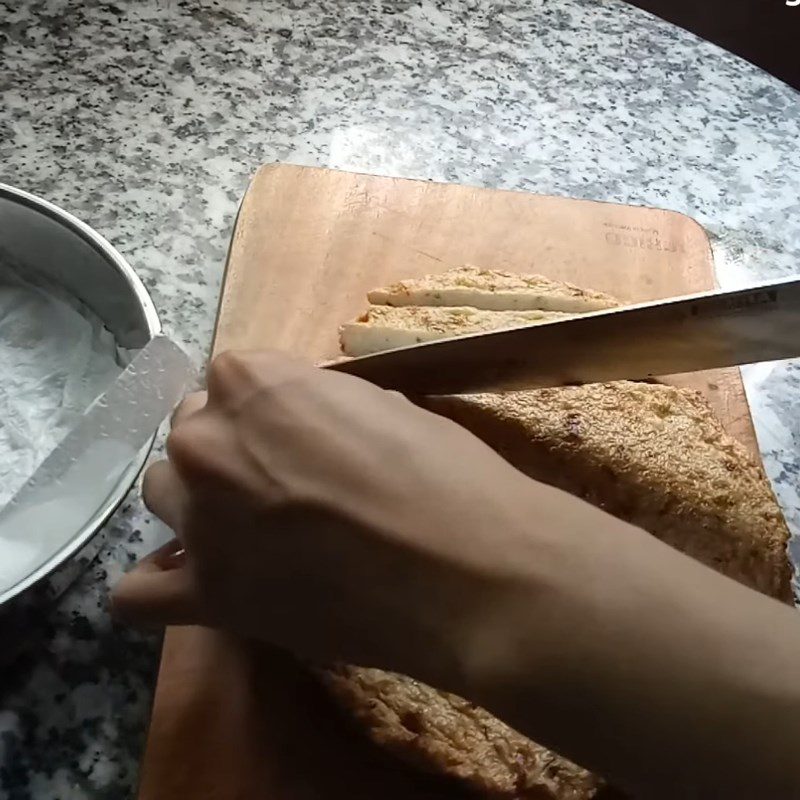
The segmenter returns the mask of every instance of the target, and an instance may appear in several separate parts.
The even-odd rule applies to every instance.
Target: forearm
[[[168,443],[169,462],[150,469],[143,489],[149,505],[175,530],[188,556],[172,569],[137,569],[115,592],[115,607],[132,619],[165,624],[202,624],[269,642],[322,664],[338,660],[399,671],[473,698],[533,737],[642,795],[690,796],[800,796],[795,757],[800,754],[800,700],[795,674],[800,661],[800,625],[792,611],[721,578],[640,532],[565,494],[527,479],[464,429],[365,382],[266,352],[217,359],[208,377],[209,394],[178,408]]]
[[[525,733],[642,796],[712,797],[731,792],[737,796],[784,797],[800,795],[800,620],[792,609],[757,594],[691,560],[644,533],[581,504],[565,503],[550,495],[551,510],[537,497],[537,518],[566,514],[568,519],[559,519],[563,548],[554,547],[536,561],[521,554],[518,563],[535,563],[535,576],[515,575],[489,606],[465,649],[465,692]]]

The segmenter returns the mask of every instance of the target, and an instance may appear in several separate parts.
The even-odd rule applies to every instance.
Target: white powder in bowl
[[[0,264],[0,508],[5,505],[76,422],[78,418],[122,371],[119,352],[113,336],[93,313],[66,291],[42,281],[34,281]]]

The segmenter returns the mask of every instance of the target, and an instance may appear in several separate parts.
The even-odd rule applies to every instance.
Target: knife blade
[[[482,391],[497,391],[654,377],[800,356],[800,276],[733,291],[715,291],[601,311],[544,324],[466,335],[390,350],[327,365],[331,369],[359,377],[381,386],[411,394],[453,394]]]

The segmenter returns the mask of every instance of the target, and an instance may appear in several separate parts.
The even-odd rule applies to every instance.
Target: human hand
[[[643,796],[800,796],[796,743],[800,734],[796,672],[800,641],[796,612],[711,571],[642,532],[556,490],[529,480],[464,429],[360,380],[271,353],[225,354],[210,366],[207,395],[191,395],[176,413],[166,461],[151,466],[144,479],[145,501],[175,532],[186,554],[179,558],[167,547],[126,576],[114,593],[118,613],[134,621],[161,624],[200,623],[270,642],[320,662],[338,660],[399,671],[472,698],[544,744]]]
[[[472,623],[526,560],[520,552],[536,548],[530,533],[530,502],[520,502],[536,486],[475,437],[450,421],[420,409],[401,396],[345,375],[322,370],[275,353],[225,354],[214,361],[208,373],[208,392],[189,396],[176,412],[167,446],[169,460],[153,464],[144,477],[146,504],[174,530],[186,556],[173,558],[174,547],[164,548],[123,579],[113,595],[116,612],[134,621],[159,624],[200,624],[232,630],[322,660],[339,659],[391,668],[452,685],[456,678],[460,638],[469,636]]]

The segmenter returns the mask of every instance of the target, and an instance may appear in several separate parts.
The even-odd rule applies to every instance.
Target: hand
[[[153,465],[144,478],[147,504],[174,529],[186,554],[176,558],[173,546],[155,554],[119,584],[114,598],[117,611],[133,620],[161,624],[200,623],[257,637],[322,662],[336,659],[400,671],[475,699],[527,734],[641,796],[800,796],[796,743],[800,740],[800,695],[796,680],[800,635],[796,612],[711,571],[641,532],[576,499],[526,478],[465,430],[363,381],[270,353],[226,355],[215,360],[208,374],[208,395],[191,395],[178,410],[167,446],[169,461]]]
[[[113,602],[119,614],[136,621],[159,624],[198,623],[240,632],[324,661],[337,658],[400,670],[451,686],[457,680],[459,641],[525,561],[535,562],[537,542],[530,529],[532,490],[538,488],[475,437],[452,422],[416,407],[403,397],[351,377],[319,369],[274,353],[225,354],[214,361],[208,373],[208,394],[190,395],[176,412],[167,445],[169,460],[152,465],[144,478],[144,497],[149,507],[175,531],[186,556],[171,560],[168,546],[119,583]]]
[[[275,354],[227,354],[214,361],[208,375],[208,395],[191,395],[177,411],[167,448],[170,460],[153,465],[144,477],[146,503],[175,531],[185,554],[176,559],[173,546],[155,554],[121,582],[113,596],[117,611],[132,620],[160,624],[198,623],[253,636],[323,662],[336,659],[401,671],[476,700],[539,741],[643,796],[800,796],[796,743],[800,738],[800,702],[796,676],[800,642],[796,613],[698,564],[647,535],[572,497],[527,479],[464,429],[364,382]]]

